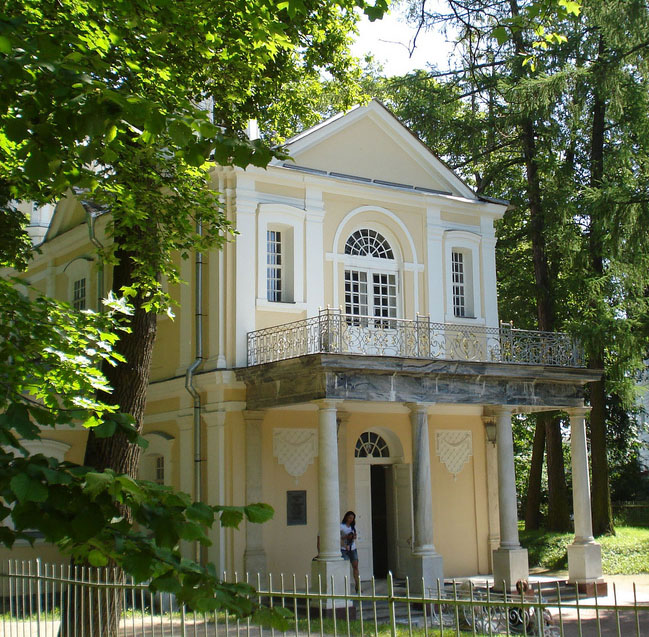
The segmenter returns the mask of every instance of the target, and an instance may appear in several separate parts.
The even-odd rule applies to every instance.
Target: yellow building
[[[182,278],[190,284],[169,289],[179,303],[176,320],[160,316],[144,432],[150,444],[141,463],[141,476],[193,493],[209,504],[269,503],[275,508],[275,519],[261,526],[248,524],[243,531],[215,530],[208,556],[219,571],[307,575],[340,578],[350,572],[340,556],[339,522],[346,509],[356,511],[361,578],[392,573],[433,582],[436,578],[491,573],[510,586],[528,573],[527,555],[518,542],[511,422],[512,414],[559,408],[571,413],[576,535],[570,550],[570,579],[592,581],[602,576],[599,546],[592,541],[583,403],[584,385],[596,379],[567,335],[522,331],[499,325],[496,283],[494,223],[505,213],[507,203],[478,196],[376,101],[309,129],[288,142],[291,161],[275,161],[266,169],[215,168],[212,180],[239,235],[222,249],[180,264]],[[72,198],[59,204],[28,276],[44,293],[95,309],[110,284],[110,270],[99,265],[94,247],[105,242],[106,215]],[[45,434],[49,454],[77,462],[82,460],[85,432],[71,430]]]

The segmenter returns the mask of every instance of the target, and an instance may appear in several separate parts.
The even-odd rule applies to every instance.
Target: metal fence
[[[324,591],[322,582],[315,583],[306,578],[300,587],[295,578],[253,578],[256,603],[267,607],[280,606],[291,611],[284,630],[264,627],[247,618],[239,619],[224,612],[197,614],[176,603],[172,595],[151,593],[146,586],[120,581],[111,570],[41,564],[37,561],[5,563],[0,573],[1,608],[0,627],[3,637],[52,636],[96,637],[165,636],[192,637],[289,635],[300,636],[323,635],[420,637],[444,635],[519,635],[554,637],[618,636],[623,637],[649,635],[649,604],[638,600],[634,584],[632,599],[618,600],[614,585],[607,598],[585,598],[574,588],[559,582],[537,584],[525,594],[504,594],[495,592],[489,582],[447,582],[428,589],[420,581],[417,593],[407,580],[388,579],[363,582],[360,594],[351,593],[346,582],[344,591]],[[116,594],[122,602],[119,617],[110,630],[107,610],[109,597]],[[95,621],[76,628],[69,618],[85,607]]]
[[[584,358],[582,350],[574,339],[566,333],[519,330],[505,323],[500,328],[431,322],[428,317],[419,317],[415,320],[352,315],[343,313],[339,310],[328,309],[320,311],[319,316],[258,330],[248,333],[248,366],[288,359],[315,353],[328,353],[432,359],[545,365],[565,367],[584,367]]]
[[[613,513],[616,525],[626,526],[649,527],[649,502],[634,501],[636,502],[613,502],[612,507]]]

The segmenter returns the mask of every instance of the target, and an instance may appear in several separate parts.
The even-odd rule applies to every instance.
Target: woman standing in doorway
[[[343,558],[352,564],[353,574],[357,595],[360,591],[360,584],[358,555],[356,545],[357,534],[355,524],[355,513],[352,511],[347,511],[344,516],[340,525],[341,553]]]

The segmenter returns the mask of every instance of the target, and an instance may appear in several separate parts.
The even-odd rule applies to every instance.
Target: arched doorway
[[[403,570],[404,550],[408,553],[412,527],[411,520],[410,466],[402,463],[402,448],[398,437],[388,430],[371,429],[363,432],[357,440],[355,447],[355,496],[359,538],[357,543],[361,579],[368,579],[374,576],[380,578],[386,577],[388,572],[398,573]]]

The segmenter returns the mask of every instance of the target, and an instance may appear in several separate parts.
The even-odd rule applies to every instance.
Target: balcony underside
[[[245,383],[247,390],[247,408],[252,410],[291,405],[322,399],[391,402],[420,402],[483,405],[505,405],[536,410],[560,409],[584,405],[584,384],[599,380],[602,371],[588,369],[524,364],[440,360],[424,360],[413,358],[343,354],[310,354],[298,357],[236,369],[237,378]]]

